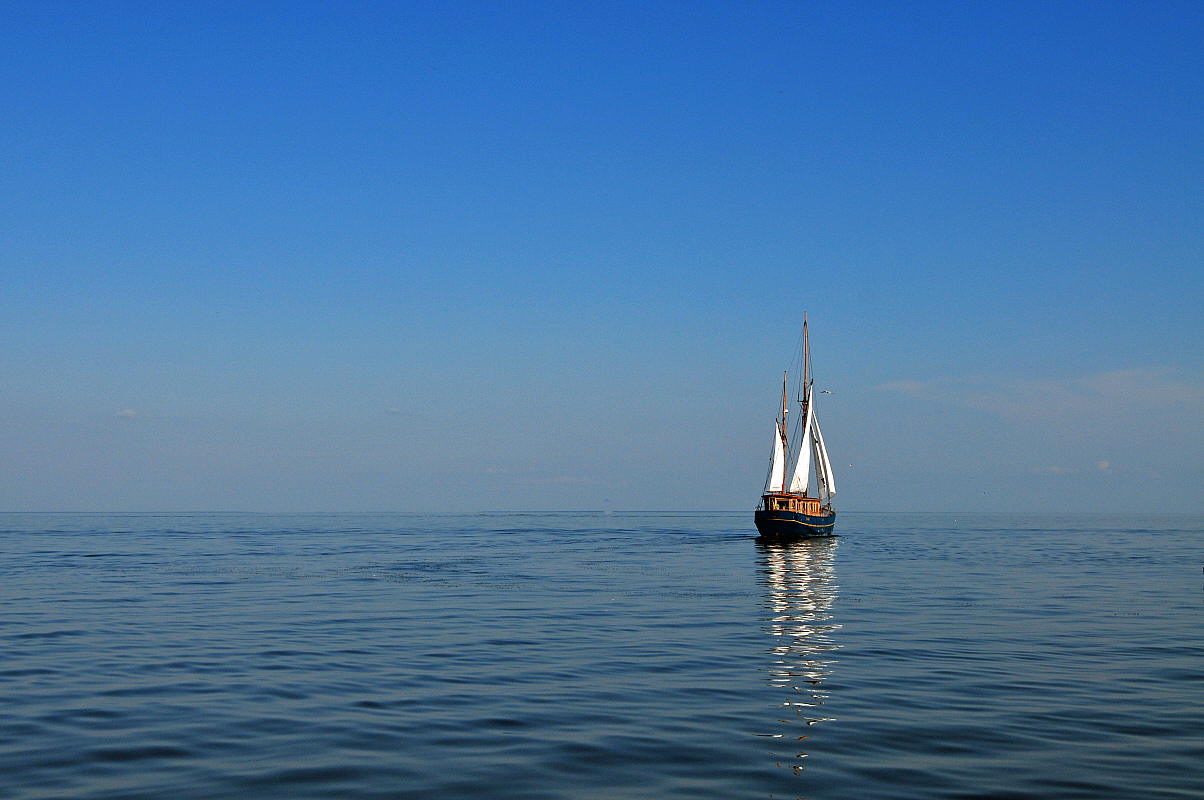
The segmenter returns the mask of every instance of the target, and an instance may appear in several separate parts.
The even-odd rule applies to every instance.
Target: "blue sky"
[[[0,30],[0,241],[0,471],[0,510],[443,510],[598,508],[740,509],[755,505],[765,470],[777,375],[791,359],[803,310],[810,312],[825,434],[836,461],[839,508],[854,510],[1204,510],[1202,342],[1204,7],[1197,3],[647,3],[553,4],[7,4]]]

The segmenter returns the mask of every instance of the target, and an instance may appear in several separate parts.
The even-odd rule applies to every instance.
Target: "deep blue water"
[[[1204,582],[1200,517],[841,514],[837,538],[777,547],[759,545],[748,513],[247,515],[243,514],[0,514],[0,798],[813,798],[1198,798],[1204,795]]]

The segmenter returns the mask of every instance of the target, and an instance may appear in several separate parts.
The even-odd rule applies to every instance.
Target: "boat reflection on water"
[[[768,620],[765,630],[773,639],[770,647],[769,684],[780,693],[780,709],[773,731],[758,734],[777,741],[774,750],[776,763],[799,774],[802,770],[812,726],[832,719],[823,713],[828,693],[824,687],[836,662],[832,655],[840,646],[832,636],[841,626],[832,622],[831,607],[837,595],[834,571],[835,552],[839,541],[833,538],[809,538],[790,542],[758,542],[760,579],[764,586]]]

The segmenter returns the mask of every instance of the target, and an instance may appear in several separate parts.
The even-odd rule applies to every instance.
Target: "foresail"
[[[773,454],[769,474],[765,488],[765,493],[780,492],[784,489],[786,459],[782,439],[778,429],[775,425],[774,434]]]
[[[803,432],[800,441],[799,452],[789,491],[793,493],[806,493],[808,486],[811,463],[811,443],[813,414],[811,408],[810,398],[808,398],[807,411]]]
[[[812,426],[816,463],[817,478],[826,495],[830,496],[836,493],[830,461],[819,426],[818,421],[814,420]]]

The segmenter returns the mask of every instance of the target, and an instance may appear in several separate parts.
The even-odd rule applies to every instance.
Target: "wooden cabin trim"
[[[823,513],[821,500],[796,494],[784,493],[769,493],[762,496],[762,506],[765,511],[785,511],[810,515],[819,515]]]

